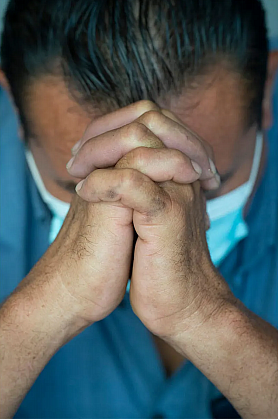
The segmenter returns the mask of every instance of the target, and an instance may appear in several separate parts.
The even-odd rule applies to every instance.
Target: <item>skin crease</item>
[[[173,112],[183,122],[202,137],[213,147],[216,166],[221,176],[232,173],[231,177],[216,190],[207,193],[207,198],[212,198],[226,193],[248,180],[251,168],[257,129],[256,124],[246,131],[242,117],[245,113],[242,99],[238,93],[241,89],[240,82],[235,75],[219,69],[208,79],[209,83],[190,92],[184,92],[178,97],[172,97],[165,102],[158,103],[160,106]],[[26,107],[28,119],[31,123],[32,135],[28,140],[29,145],[45,185],[50,193],[65,202],[70,202],[73,194],[66,190],[57,183],[57,179],[77,184],[81,180],[70,176],[66,168],[66,164],[71,156],[71,149],[82,136],[90,121],[102,115],[95,110],[90,114],[72,99],[63,81],[57,77],[51,76],[46,76],[38,80],[30,87]],[[154,341],[164,364],[166,372],[170,376],[180,365],[185,359],[169,345],[158,337],[154,336]]]

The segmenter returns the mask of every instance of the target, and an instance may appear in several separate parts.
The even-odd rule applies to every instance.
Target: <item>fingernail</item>
[[[81,138],[73,147],[71,150],[71,151],[74,156],[77,152],[79,148],[81,143]]]
[[[216,173],[213,178],[212,178],[208,180],[206,180],[206,184],[208,189],[215,189],[219,188],[219,187],[221,183],[220,177],[218,173]]]
[[[75,157],[72,157],[69,161],[66,166],[67,170],[69,170],[71,168]]]
[[[216,170],[215,178],[218,184],[219,187],[221,183],[221,179],[219,174]]]
[[[76,192],[78,192],[82,187],[85,180],[84,178],[83,180],[78,183],[75,188]]]
[[[198,175],[201,175],[202,174],[202,170],[200,166],[194,161],[191,161],[191,163],[195,171]]]
[[[211,159],[209,157],[210,168],[212,173],[215,175],[217,172],[215,165]]]

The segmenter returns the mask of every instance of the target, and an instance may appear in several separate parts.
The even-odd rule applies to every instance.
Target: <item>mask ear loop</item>
[[[42,199],[49,208],[52,213],[56,213],[61,218],[65,218],[69,209],[70,204],[66,203],[51,195],[45,187],[39,171],[38,169],[31,150],[26,147],[25,150],[25,154],[28,166],[36,185]]]
[[[261,160],[263,145],[263,134],[262,132],[258,132],[256,140],[256,142],[254,154],[252,167],[249,179],[249,182],[250,192],[252,191],[256,181],[259,170]]]
[[[207,201],[207,212],[211,221],[218,219],[227,214],[227,209],[229,206],[230,212],[238,208],[239,205],[244,206],[253,190],[258,173],[261,159],[263,144],[263,135],[260,131],[257,134],[252,166],[249,177],[249,179],[246,183],[231,191],[227,194],[211,200]]]

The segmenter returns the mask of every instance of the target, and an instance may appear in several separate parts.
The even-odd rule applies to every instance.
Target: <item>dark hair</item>
[[[1,53],[2,67],[9,81],[14,98],[24,125],[24,94],[31,80],[39,76],[50,73],[61,73],[69,84],[70,91],[81,100],[95,105],[105,104],[111,107],[121,107],[141,99],[149,99],[155,101],[162,97],[179,92],[200,74],[204,74],[210,66],[217,65],[223,57],[242,78],[246,87],[245,95],[249,114],[247,123],[260,122],[262,101],[265,81],[268,49],[264,10],[259,0],[76,0],[10,0],[5,17]]]

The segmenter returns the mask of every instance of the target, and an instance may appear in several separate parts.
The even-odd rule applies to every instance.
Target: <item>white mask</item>
[[[207,212],[211,223],[210,228],[207,232],[207,241],[212,261],[215,266],[219,266],[224,259],[240,241],[248,235],[248,227],[243,217],[244,208],[253,190],[260,166],[263,144],[263,138],[262,133],[258,133],[257,136],[252,168],[249,179],[246,183],[226,194],[218,198],[207,201]]]
[[[33,178],[40,194],[42,199],[48,207],[52,214],[52,218],[50,228],[49,241],[50,245],[55,239],[62,225],[70,207],[70,204],[62,201],[50,194],[45,187],[42,179],[39,172],[32,154],[30,150],[27,148],[25,152],[28,165]]]
[[[239,187],[225,195],[207,202],[207,212],[209,216],[211,225],[207,233],[207,241],[212,261],[217,267],[227,255],[237,244],[237,243],[248,235],[248,228],[246,223],[243,218],[243,211],[246,203],[253,190],[259,169],[262,151],[263,141],[262,133],[258,133],[256,143],[251,173],[248,181]],[[59,200],[48,192],[45,187],[37,167],[32,154],[30,150],[26,149],[26,157],[29,168],[41,196],[53,215],[50,228],[49,243],[55,240],[70,207],[70,204]]]

